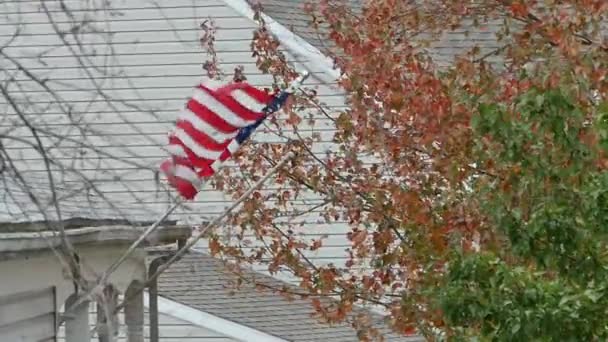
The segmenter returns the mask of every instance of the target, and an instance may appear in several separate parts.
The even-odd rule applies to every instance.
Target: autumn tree
[[[429,1],[373,0],[354,8],[350,2],[320,0],[307,5],[312,25],[328,39],[328,50],[342,76],[338,84],[345,90],[348,108],[341,112],[329,112],[310,91],[302,93],[285,115],[286,119],[269,125],[289,143],[247,145],[237,157],[241,171],[255,178],[263,174],[287,149],[299,152],[296,160],[279,174],[277,193],[257,193],[231,221],[238,239],[227,242],[217,237],[211,240],[213,252],[248,262],[268,260],[271,273],[286,268],[296,276],[306,294],[336,296],[337,304],[314,300],[317,311],[329,322],[345,320],[358,302],[383,306],[390,314],[390,325],[402,334],[421,333],[430,339],[533,340],[595,340],[607,338],[608,248],[606,234],[608,199],[607,149],[608,145],[608,85],[607,2],[600,0],[570,1]],[[289,201],[312,193],[321,203],[313,209],[327,222],[344,222],[350,226],[351,256],[345,267],[312,264],[304,251],[323,248],[323,241],[299,239],[297,219],[286,222],[280,218],[294,214]],[[262,70],[273,75],[279,88],[295,76],[278,42],[258,16],[261,28],[254,33],[252,48]],[[317,136],[302,136],[300,127],[307,124],[305,107],[331,119],[335,128],[332,150],[322,156],[313,152]],[[236,196],[245,190],[247,181],[227,171],[214,185]],[[256,236],[262,246],[244,249],[246,232]],[[374,337],[373,331],[362,332],[362,340]],[[460,33],[460,41],[450,43],[450,36]],[[482,32],[485,40],[474,40]]]

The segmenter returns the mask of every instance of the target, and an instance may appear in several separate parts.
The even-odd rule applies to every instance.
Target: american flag
[[[295,81],[291,87],[275,96],[254,87],[244,82],[233,83],[216,87],[209,84],[202,84],[194,89],[194,93],[178,116],[176,127],[169,135],[169,142],[167,149],[172,157],[160,165],[161,172],[165,175],[170,185],[176,189],[180,195],[187,199],[193,199],[201,188],[204,180],[219,170],[222,165],[249,137],[268,115],[279,110],[288,98],[307,75],[306,74]]]

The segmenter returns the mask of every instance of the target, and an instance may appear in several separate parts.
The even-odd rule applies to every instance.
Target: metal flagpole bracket
[[[295,92],[297,90],[310,75],[310,73],[306,70],[305,70],[300,73],[300,76],[295,79],[290,85],[286,92],[291,94]]]
[[[189,240],[174,253],[163,263],[158,266],[154,273],[149,275],[144,285],[139,291],[153,282],[169,267],[183,257],[199,240],[207,235],[210,231],[218,226],[226,217],[246,200],[250,198],[251,194],[257,190],[272,176],[276,173],[297,155],[294,151],[290,151],[279,161],[260,179],[243,194],[229,207],[225,209],[223,213],[212,220],[202,229],[191,236]],[[122,303],[115,308],[115,312],[117,312],[123,308],[125,304],[130,298],[125,297]]]
[[[296,92],[300,88],[302,84],[309,76],[309,71],[303,71],[296,79],[292,81],[290,85],[285,89],[275,96],[273,101],[266,106],[263,111],[267,116],[272,114],[278,111],[292,94]],[[249,134],[259,126],[265,119],[261,119],[253,125],[249,126],[249,130],[252,131],[246,134]]]

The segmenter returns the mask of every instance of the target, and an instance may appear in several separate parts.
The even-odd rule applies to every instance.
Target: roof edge
[[[180,303],[162,296],[158,296],[158,311],[198,326],[208,329],[237,340],[245,342],[289,342],[283,339],[263,332],[237,323],[208,313]],[[144,291],[144,304],[147,308],[149,301],[149,295],[147,291]]]
[[[146,227],[137,227],[125,225],[119,226],[106,226],[78,228],[66,230],[65,234],[72,244],[77,245],[95,243],[131,243],[137,240],[141,235],[145,231]],[[29,232],[0,233],[0,254],[5,253],[15,253],[45,250],[51,247],[56,247],[61,244],[61,240],[57,231],[50,231]],[[147,240],[148,243],[160,243],[191,237],[191,227],[187,226],[164,226],[158,228]]]
[[[321,67],[322,73],[311,73],[312,76],[329,85],[333,85],[340,77],[340,71],[335,69],[333,61],[318,49],[306,41],[266,14],[262,13],[263,18],[269,31],[274,34],[285,47],[293,54],[304,57],[309,61],[305,62],[297,62],[303,67],[309,69],[317,68]],[[246,0],[223,0],[224,3],[243,16],[253,21],[255,13]]]

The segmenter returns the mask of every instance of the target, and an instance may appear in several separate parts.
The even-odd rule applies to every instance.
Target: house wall
[[[80,216],[137,220],[153,220],[170,205],[170,193],[156,182],[158,164],[167,156],[161,148],[180,108],[191,93],[191,87],[201,80],[203,71],[201,66],[206,57],[199,45],[200,23],[211,17],[217,29],[215,45],[222,68],[229,75],[236,66],[242,65],[249,82],[257,86],[268,86],[272,79],[257,70],[250,52],[250,42],[255,23],[239,14],[220,0],[89,0],[63,0],[70,12],[62,11],[59,0],[47,0],[49,15],[42,9],[39,0],[3,1],[0,13],[0,41],[11,40],[16,21],[23,24],[20,32],[3,51],[33,72],[38,79],[49,79],[42,86],[29,75],[18,71],[19,66],[8,60],[0,58],[1,67],[7,71],[0,78],[5,80],[11,75],[17,80],[8,88],[12,95],[25,104],[20,107],[24,114],[46,130],[71,139],[44,138],[45,143],[54,143],[53,153],[66,167],[57,178],[58,188],[70,195],[61,200],[62,217]],[[346,225],[327,225],[319,223],[318,210],[299,219],[304,223],[299,229],[307,240],[325,233],[329,236],[324,248],[309,255],[313,261],[342,264],[346,256],[344,249],[349,245],[344,236]],[[7,147],[15,157],[15,164],[30,181],[39,196],[49,196],[45,166],[41,157],[34,149],[19,142],[7,142]],[[171,219],[197,223],[214,217],[232,203],[231,199],[207,186],[198,197],[196,202],[178,209]],[[302,124],[299,132],[306,137],[315,132],[321,134],[321,142],[315,144],[313,150],[320,155],[332,147],[333,125],[330,119],[313,112],[316,119],[314,125]],[[332,115],[344,107],[344,97],[338,91],[312,78],[305,85],[315,88]],[[27,195],[15,187],[11,189],[15,203],[7,205],[12,211],[0,209],[0,220],[13,220],[20,215],[20,209],[29,207],[30,215],[36,215]],[[302,210],[319,203],[315,196],[291,201],[294,207]],[[279,143],[284,140],[271,133],[257,133],[253,140]],[[0,98],[0,109],[10,114],[11,121],[19,121],[14,109],[5,99]],[[33,142],[31,134],[23,127],[11,131]],[[92,180],[96,191],[82,188],[84,176]],[[74,120],[79,126],[88,125],[86,132],[74,130]],[[69,103],[69,109],[57,103],[57,97]],[[10,121],[0,121],[0,130],[9,127]],[[95,150],[78,145],[83,142],[94,146]],[[64,33],[62,41],[56,30]],[[35,104],[25,105],[27,98]],[[79,25],[81,30],[70,30]]]
[[[0,296],[0,335],[3,340],[17,342],[39,341],[54,340],[56,336],[56,316],[55,293],[54,288],[50,287],[33,291],[29,291],[9,294],[11,295]]]
[[[19,256],[13,259],[0,261],[0,296],[26,291],[39,289],[52,286],[56,287],[57,308],[58,312],[69,295],[73,293],[74,287],[70,279],[63,271],[58,259],[50,252],[42,252],[34,254]],[[107,269],[127,248],[119,246],[96,245],[98,246],[82,247],[77,249],[85,272],[95,271],[99,274]],[[143,256],[136,253],[128,259],[110,276],[108,281],[116,286],[123,293],[133,279],[145,279],[145,266]]]

